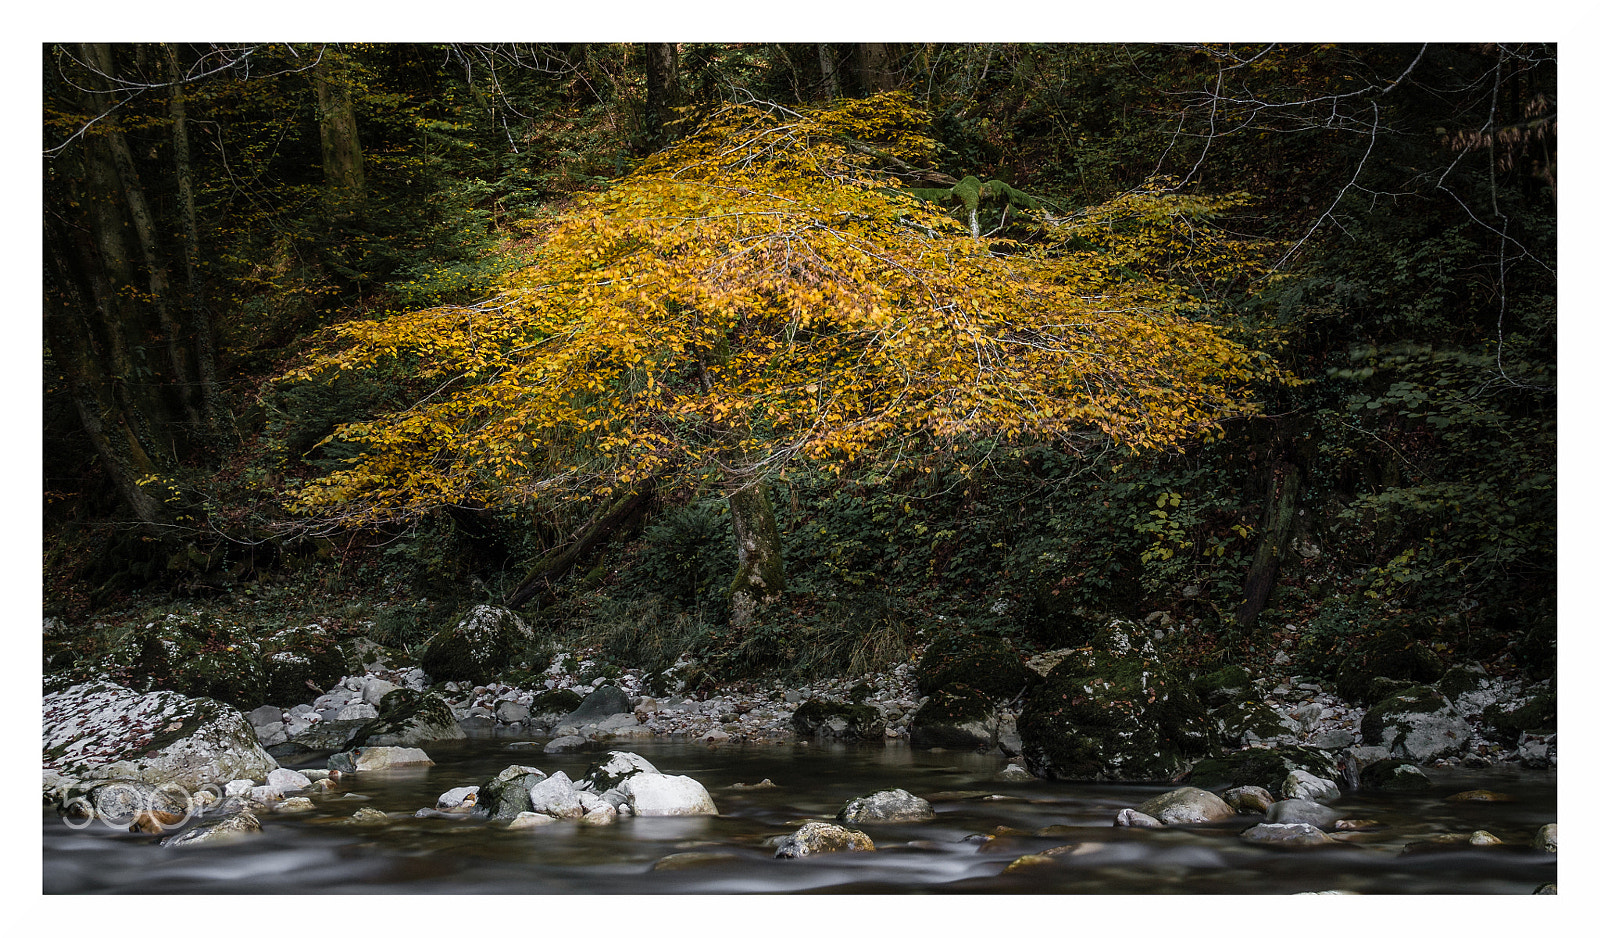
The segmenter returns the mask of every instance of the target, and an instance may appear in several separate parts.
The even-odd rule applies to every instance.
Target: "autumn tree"
[[[501,279],[496,296],[473,306],[447,306],[338,325],[286,380],[301,381],[400,362],[418,383],[412,406],[341,427],[330,437],[360,448],[344,467],[308,482],[291,494],[296,510],[357,524],[415,518],[442,505],[520,505],[534,500],[612,498],[650,486],[718,486],[730,498],[740,564],[729,594],[736,623],[782,592],[783,566],[766,483],[797,460],[843,471],[855,464],[933,453],[958,465],[975,437],[1049,441],[1069,451],[1109,441],[1135,449],[1168,447],[1251,409],[1244,386],[1272,370],[1269,362],[1229,340],[1210,315],[1219,294],[1259,271],[1256,253],[1207,223],[1243,197],[1206,198],[1149,188],[1075,213],[1035,213],[1022,240],[972,236],[966,221],[915,195],[885,167],[927,165],[934,148],[909,97],[888,94],[799,112],[772,105],[729,106],[607,190],[579,202],[540,238],[529,264]]]

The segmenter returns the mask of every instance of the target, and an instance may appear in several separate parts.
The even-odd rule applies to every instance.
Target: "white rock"
[[[252,779],[236,779],[226,783],[224,787],[224,794],[228,797],[238,797],[247,794],[256,784]]]
[[[454,788],[440,795],[436,801],[435,809],[442,811],[462,811],[469,810],[475,805],[480,786],[474,785]]]
[[[716,814],[717,808],[703,785],[690,777],[658,774],[637,774],[623,781],[616,789],[627,798],[635,816],[666,816]]]
[[[282,768],[271,770],[267,777],[266,785],[282,792],[301,790],[311,787],[312,783],[311,779],[298,771]]]
[[[528,829],[554,823],[558,820],[550,815],[529,811],[531,812],[521,812],[509,822],[508,829]]]
[[[1296,769],[1289,772],[1282,785],[1282,794],[1285,799],[1300,799],[1323,803],[1327,803],[1338,799],[1340,795],[1338,785],[1333,781],[1318,777],[1302,769]]]
[[[400,686],[389,681],[377,678],[369,678],[362,689],[361,694],[362,701],[376,708],[387,694],[399,688]]]
[[[555,817],[566,818],[578,818],[584,813],[578,792],[569,778],[564,772],[559,771],[528,788],[532,810]]]
[[[377,718],[377,709],[368,703],[357,703],[345,707],[337,712],[335,719],[341,721],[368,720]]]
[[[337,753],[329,758],[328,769],[344,772],[358,771],[365,772],[396,768],[422,767],[434,764],[424,751],[418,748],[369,746],[347,752]]]

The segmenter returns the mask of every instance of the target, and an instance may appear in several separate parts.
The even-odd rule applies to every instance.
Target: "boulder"
[[[1540,851],[1551,853],[1557,852],[1557,823],[1550,823],[1539,828],[1534,837],[1532,843],[1534,849]]]
[[[1124,808],[1117,813],[1113,820],[1113,827],[1120,827],[1158,828],[1165,825],[1158,819],[1131,808]]]
[[[1136,812],[1155,818],[1166,825],[1207,823],[1222,820],[1231,816],[1236,812],[1222,799],[1210,791],[1192,787],[1184,787],[1157,796],[1140,805]]]
[[[285,768],[277,768],[269,772],[266,778],[266,785],[281,792],[297,791],[307,789],[312,786],[312,780],[303,773]]]
[[[1301,799],[1325,803],[1337,800],[1340,795],[1339,787],[1335,782],[1315,775],[1302,769],[1294,769],[1289,772],[1281,786],[1283,797],[1287,799]]]
[[[870,705],[826,700],[814,697],[797,708],[791,718],[794,731],[798,738],[831,738],[843,740],[872,741],[882,740],[887,724],[882,711]]]
[[[1363,788],[1385,791],[1413,791],[1424,790],[1430,787],[1432,783],[1424,772],[1416,766],[1397,759],[1384,759],[1363,766],[1360,771],[1360,782]]]
[[[1275,824],[1306,824],[1319,828],[1327,828],[1344,815],[1340,812],[1314,801],[1295,798],[1289,798],[1275,802],[1265,812],[1267,822]]]
[[[1211,789],[1235,786],[1258,786],[1274,794],[1281,793],[1283,784],[1290,772],[1300,768],[1322,778],[1335,773],[1334,761],[1327,752],[1309,747],[1281,746],[1272,749],[1254,748],[1202,760],[1195,765],[1188,779],[1195,786]]]
[[[649,762],[635,753],[614,750],[606,754],[606,759],[591,766],[583,777],[581,784],[596,793],[606,792],[619,786],[623,781],[640,773],[659,774],[658,770]]]
[[[592,690],[574,710],[562,719],[557,729],[561,726],[579,726],[592,723],[598,723],[614,715],[625,714],[632,716],[633,705],[627,694],[615,685],[606,684]]]
[[[579,794],[569,777],[563,772],[559,771],[527,788],[532,811],[558,818],[574,819],[582,816],[583,810]]]
[[[1250,671],[1239,665],[1231,665],[1224,668],[1201,676],[1195,680],[1193,686],[1196,694],[1207,707],[1217,708],[1244,698],[1252,689]]]
[[[203,845],[211,846],[234,842],[263,832],[259,820],[250,811],[242,811],[214,821],[199,824],[162,840],[160,846],[167,847]]]
[[[455,812],[469,812],[476,805],[480,790],[480,786],[473,785],[453,788],[441,794],[436,800],[435,809],[440,811]]]
[[[492,821],[510,821],[521,813],[533,811],[529,790],[531,786],[546,778],[546,774],[534,767],[513,765],[504,770],[493,780],[480,787],[477,805]]]
[[[887,823],[925,820],[932,819],[935,813],[929,802],[902,789],[879,790],[865,797],[853,799],[842,808],[836,818],[840,824]]]
[[[1211,715],[1218,739],[1224,746],[1240,748],[1279,745],[1295,745],[1302,728],[1301,724],[1289,714],[1280,711],[1263,701],[1243,700],[1224,704],[1212,711]]]
[[[1265,813],[1274,801],[1270,793],[1261,787],[1248,785],[1230,788],[1221,795],[1226,803],[1240,813]]]
[[[242,777],[263,777],[278,764],[258,743],[253,730],[236,709],[214,700],[192,698],[162,690],[144,695],[106,681],[71,686],[43,697],[43,772],[45,793],[59,800],[70,790],[101,779],[130,779],[156,785],[171,783],[189,790]]]
[[[825,852],[858,851],[875,851],[875,846],[870,837],[862,832],[823,822],[808,822],[791,835],[780,838],[776,845],[775,857],[781,859],[792,859]]]
[[[1181,675],[1144,656],[1097,651],[1067,656],[1031,690],[1017,725],[1027,766],[1035,775],[1055,780],[1164,781],[1179,775],[1215,747],[1205,709]]]
[[[420,667],[436,681],[465,681],[477,684],[489,683],[502,671],[530,653],[536,636],[523,619],[510,610],[479,604],[458,622],[441,630],[430,639],[422,654]]]
[[[361,729],[351,741],[354,746],[413,746],[421,743],[465,738],[466,734],[455,719],[447,701],[436,693],[392,686],[382,694],[375,719]]]
[[[640,772],[625,779],[614,789],[625,797],[634,815],[643,817],[648,816],[712,815],[717,814],[717,808],[703,785],[688,776]]]
[[[374,677],[368,679],[363,685],[361,691],[361,700],[375,708],[379,708],[384,697],[393,691],[399,689],[400,685],[378,678]]]
[[[343,772],[367,772],[401,768],[421,768],[434,764],[424,751],[416,748],[373,746],[353,749],[335,754],[329,758],[328,769]]]
[[[1245,842],[1277,847],[1299,848],[1325,845],[1335,843],[1328,835],[1315,826],[1301,823],[1263,823],[1246,829],[1240,836]]]
[[[992,698],[964,684],[940,686],[912,716],[910,739],[913,746],[920,748],[933,748],[986,750],[994,745],[999,714]]]
[[[501,700],[495,705],[495,717],[498,722],[507,724],[524,722],[530,717],[530,712],[527,706],[513,700]]]
[[[1017,697],[1036,676],[1027,667],[1022,656],[1002,639],[986,636],[957,635],[938,638],[928,644],[915,666],[914,677],[921,694],[932,697],[945,688],[959,686],[968,694],[976,694],[988,702],[990,708]]]
[[[1381,701],[1368,710],[1360,726],[1367,743],[1384,746],[1393,757],[1413,762],[1427,762],[1463,753],[1472,738],[1471,728],[1443,695],[1431,687],[1414,686]]]

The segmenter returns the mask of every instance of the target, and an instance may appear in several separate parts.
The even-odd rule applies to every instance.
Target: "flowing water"
[[[1253,846],[1237,835],[1260,817],[1192,828],[1151,830],[1111,827],[1117,810],[1135,806],[1167,787],[1046,782],[1004,783],[993,780],[1004,760],[977,754],[821,744],[711,748],[688,741],[646,740],[617,746],[646,757],[663,773],[691,776],[707,787],[721,812],[716,817],[628,818],[600,828],[565,822],[515,832],[470,819],[404,817],[372,828],[335,824],[362,806],[410,815],[453,787],[484,783],[509,764],[529,764],[578,779],[596,758],[593,754],[531,754],[498,740],[429,745],[435,767],[347,777],[340,788],[371,800],[319,797],[314,812],[263,815],[263,834],[225,845],[161,848],[155,836],[110,830],[98,823],[75,831],[51,810],[44,813],[43,889],[47,893],[782,893],[936,893],[1275,894],[1325,890],[1429,894],[1529,893],[1556,878],[1555,856],[1527,847],[1537,828],[1556,819],[1555,771],[1429,770],[1436,787],[1424,793],[1349,792],[1334,805],[1349,815],[1383,823],[1356,842],[1296,852]],[[935,803],[936,817],[927,822],[864,826],[878,850],[778,860],[770,841],[808,820],[831,820],[848,800],[885,788],[904,788]],[[1432,845],[1402,853],[1404,846],[1436,834],[1493,832],[1506,846]],[[1016,857],[1068,844],[1092,845],[1072,855],[1012,873],[1001,873]],[[1513,802],[1449,803],[1444,796],[1480,787],[1506,793]],[[686,868],[653,870],[658,859],[685,851],[719,855]],[[1004,836],[985,843],[976,837],[1001,825],[1030,832],[1058,824],[1047,836]],[[770,778],[777,788],[734,789]],[[289,767],[322,767],[324,759]]]

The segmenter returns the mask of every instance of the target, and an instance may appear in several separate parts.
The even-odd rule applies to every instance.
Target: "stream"
[[[1237,835],[1259,815],[1207,826],[1153,830],[1111,827],[1113,815],[1174,786],[995,781],[1004,758],[970,753],[817,743],[713,748],[693,741],[630,740],[615,747],[639,753],[666,774],[691,776],[707,787],[721,812],[715,817],[625,817],[603,828],[562,822],[527,830],[505,830],[478,820],[404,817],[371,828],[335,824],[363,806],[410,815],[453,787],[485,783],[509,764],[529,764],[578,779],[598,757],[595,753],[535,754],[487,739],[425,746],[436,766],[345,777],[337,795],[318,796],[316,810],[298,814],[260,814],[265,832],[238,843],[168,849],[156,845],[158,837],[109,829],[98,822],[75,831],[51,810],[43,812],[43,892],[48,893],[401,893],[683,894],[892,893],[1282,894],[1325,890],[1401,894],[1530,894],[1542,883],[1556,881],[1556,856],[1527,847],[1537,827],[1556,820],[1556,772],[1516,769],[1428,770],[1435,788],[1421,793],[1349,792],[1333,805],[1350,816],[1382,822],[1356,843],[1292,852],[1247,844]],[[903,788],[932,802],[937,816],[926,822],[862,826],[878,846],[875,852],[820,854],[793,860],[775,860],[769,841],[808,820],[831,820],[848,800],[885,788]],[[1434,845],[1402,854],[1405,845],[1433,835],[1484,829],[1498,836],[1505,846]],[[1015,858],[1065,844],[1097,845],[1014,873],[1001,873]],[[724,855],[685,868],[653,871],[660,858],[685,851]],[[1450,794],[1480,787],[1506,793],[1510,802],[1459,803],[1443,800]],[[1001,825],[1029,831],[1060,824],[1050,835],[972,839]],[[324,768],[326,759],[309,759],[286,768]],[[776,788],[733,789],[767,780]]]

